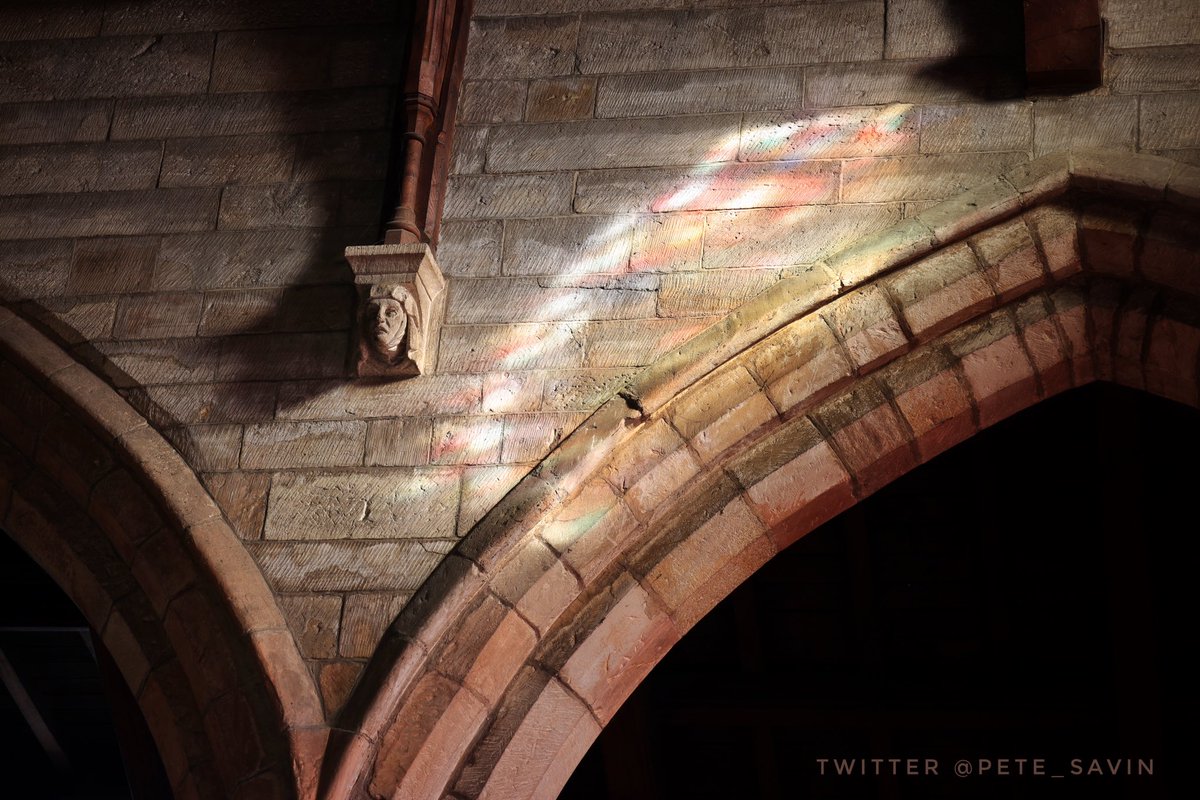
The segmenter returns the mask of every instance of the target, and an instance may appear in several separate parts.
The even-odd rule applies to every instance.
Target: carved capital
[[[344,253],[353,271],[358,293],[358,308],[355,343],[356,374],[360,377],[402,377],[432,374],[435,369],[446,295],[444,279],[429,246],[425,244],[385,244],[348,247]]]

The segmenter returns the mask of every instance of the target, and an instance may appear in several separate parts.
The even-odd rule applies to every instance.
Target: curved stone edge
[[[0,352],[45,381],[49,391],[119,455],[151,497],[158,501],[168,520],[183,534],[199,566],[204,570],[245,636],[278,711],[281,732],[287,736],[298,796],[312,797],[328,730],[316,688],[265,578],[191,468],[173,447],[118,393],[13,310],[0,305]]]
[[[1095,148],[1051,155],[1024,164],[879,233],[870,235],[814,266],[829,281],[827,286],[814,286],[811,277],[787,277],[733,311],[728,316],[642,370],[621,391],[598,408],[475,526],[452,555],[442,562],[404,608],[383,641],[359,685],[376,693],[370,696],[357,694],[345,710],[342,729],[351,737],[326,785],[330,797],[350,796],[360,784],[400,701],[421,673],[428,654],[477,598],[539,522],[574,494],[619,445],[657,410],[756,342],[851,291],[983,230],[1078,190],[1122,196],[1141,201],[1167,199],[1185,208],[1200,209],[1200,169],[1160,157]]]

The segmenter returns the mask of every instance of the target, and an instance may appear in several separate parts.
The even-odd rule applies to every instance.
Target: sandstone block
[[[1200,147],[1200,134],[1196,131],[1200,123],[1200,93],[1193,92],[1146,96],[1141,100],[1139,145],[1146,149],[1189,148]]]
[[[920,148],[923,153],[1005,152],[1027,151],[1032,149],[1032,104],[1022,101],[1000,103],[923,106],[920,111]]]
[[[573,178],[569,173],[522,175],[459,175],[450,177],[444,212],[446,220],[545,216],[570,213]]]
[[[122,298],[118,305],[113,332],[114,337],[129,339],[153,339],[177,337],[191,337],[196,335],[201,313],[201,295],[189,293],[160,293]]]
[[[539,461],[572,432],[586,416],[585,412],[571,413],[511,414],[504,417],[502,462],[507,463],[533,463]]]
[[[422,466],[430,463],[430,445],[432,438],[432,421],[427,418],[405,418],[401,419],[371,421],[367,430],[365,458],[365,466]]]
[[[442,223],[438,251],[438,260],[444,274],[449,277],[455,276],[478,277],[498,275],[500,271],[501,249],[503,238],[503,223],[499,220],[481,221],[450,221]]]
[[[334,595],[284,595],[279,598],[280,608],[295,636],[303,656],[310,659],[335,657],[339,624],[342,610],[342,597]]]
[[[354,593],[346,595],[343,617],[339,633],[338,648],[339,655],[351,658],[367,658],[373,653],[385,630],[396,617],[409,598],[408,593],[382,592]]]
[[[265,533],[267,539],[413,538],[418,539],[452,539],[455,535],[455,524],[459,499],[459,474],[453,469],[377,469],[368,472],[354,471],[325,474],[310,472],[276,473],[272,479]]]
[[[159,182],[160,186],[218,186],[243,183],[275,183],[288,180],[291,174],[295,143],[278,136],[261,135],[195,139],[171,139],[166,142]]]
[[[659,296],[658,312],[661,317],[683,317],[701,315],[717,315],[736,307],[773,285],[780,277],[777,269],[747,269],[681,273],[675,273],[664,276]]]
[[[281,592],[370,591],[388,591],[413,592],[449,550],[452,542],[439,540],[379,542],[248,542],[247,546],[273,588]]]
[[[362,421],[295,422],[281,422],[253,424],[246,427],[241,456],[241,466],[245,469],[283,469],[319,466],[355,466],[363,463],[363,451],[367,425]]]
[[[491,417],[473,416],[469,417],[442,417],[433,419],[433,435],[431,451],[431,462],[435,464],[499,464],[503,437],[503,425],[501,420]]]
[[[917,152],[919,140],[918,109],[912,105],[896,103],[881,107],[833,109],[772,114],[747,114],[741,136],[740,156],[749,161],[802,160],[825,158],[833,159],[906,154]]]
[[[843,164],[842,183],[842,202],[875,202],[923,199],[943,199],[985,182],[999,173],[1024,161],[1025,153],[1004,153],[981,155],[962,155],[956,154],[860,159]]]
[[[608,289],[603,282],[594,286],[574,286],[552,287],[544,285],[545,281],[529,278],[505,279],[461,279],[450,284],[446,320],[450,324],[467,323],[563,321],[597,319],[634,319],[654,316],[655,293],[639,287],[638,283],[626,283],[626,289],[619,280]]]
[[[1106,69],[1106,80],[1112,91],[1122,94],[1137,94],[1164,91],[1183,91],[1200,89],[1200,46],[1187,45],[1172,47],[1149,47],[1142,49],[1117,50],[1109,53]]]
[[[575,215],[543,219],[509,220],[505,221],[505,241],[502,259],[502,272],[507,275],[582,275],[586,274],[624,272],[629,264],[633,222],[631,218]]]
[[[596,106],[596,117],[669,116],[687,114],[705,114],[738,111],[764,111],[797,107],[802,103],[804,71],[801,67],[760,69],[726,69],[685,72],[669,72],[606,76],[601,79]]]
[[[216,189],[158,189],[142,191],[121,191],[79,194],[23,196],[0,198],[0,237],[7,239],[31,239],[65,237],[122,236],[212,230],[219,197]]]
[[[97,143],[92,144],[46,145],[6,148],[0,152],[0,196],[142,189],[155,188],[163,148],[157,143]]]
[[[645,72],[669,69],[703,69],[851,61],[878,58],[882,53],[884,19],[876,3],[848,2],[831,4],[725,9],[706,11],[653,11],[623,15],[615,14],[584,17],[579,34],[578,69],[585,74]]]
[[[716,317],[690,317],[677,319],[645,319],[626,322],[598,322],[589,327],[584,365],[590,367],[640,366],[651,363],[657,357],[681,345],[716,321]]]
[[[584,213],[638,211],[666,212],[795,206],[836,202],[839,190],[839,163],[834,161],[810,161],[805,163],[771,164],[728,164],[715,169],[710,166],[694,167],[682,170],[606,170],[581,174],[576,191],[576,210]]]
[[[488,146],[487,167],[489,171],[511,172],[688,165],[732,158],[732,150],[723,158],[713,158],[714,149],[720,150],[720,143],[736,136],[740,126],[740,117],[732,115],[637,119],[603,119],[546,124],[502,125],[493,129]]]
[[[535,81],[530,85],[527,105],[525,111],[525,119],[530,122],[553,122],[591,118],[596,101],[597,81],[593,78],[572,77]]]
[[[528,84],[524,81],[479,80],[464,82],[461,90],[462,94],[457,119],[462,124],[492,124],[504,122],[519,122],[523,117],[528,89]]]
[[[246,134],[315,132],[333,130],[358,130],[381,129],[387,125],[388,91],[383,88],[363,88],[333,91],[212,95],[117,100],[110,137],[115,140],[132,139],[219,136]]]
[[[709,215],[705,243],[704,267],[722,269],[757,266],[783,266],[814,263],[827,254],[834,253],[869,233],[881,230],[901,220],[900,204],[808,206],[785,209],[757,209],[742,211],[714,212]]]
[[[0,144],[9,145],[73,142],[97,142],[105,140],[111,122],[113,103],[107,100],[75,101],[16,103],[0,107]]]
[[[1137,99],[1126,97],[1081,96],[1063,100],[1039,100],[1033,104],[1034,124],[1034,157],[1074,148],[1101,146],[1132,150],[1135,146],[1138,124]]]
[[[94,37],[66,40],[46,40],[0,43],[0,59],[8,65],[5,82],[0,85],[0,102],[109,97],[130,97],[203,93],[207,85],[212,52],[213,34],[206,33],[153,36]]]
[[[578,33],[578,19],[569,17],[555,17],[506,19],[477,19],[472,22],[465,74],[475,76],[487,76],[493,79],[506,79],[568,75],[574,71],[576,38]]]

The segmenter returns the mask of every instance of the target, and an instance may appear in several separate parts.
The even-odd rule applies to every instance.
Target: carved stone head
[[[416,324],[417,305],[409,290],[397,285],[372,287],[371,296],[363,310],[361,318],[361,336],[366,354],[385,364],[394,365],[410,357],[411,342],[405,345],[411,334],[410,327]]]

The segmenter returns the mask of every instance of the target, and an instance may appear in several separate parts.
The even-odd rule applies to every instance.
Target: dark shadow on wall
[[[968,93],[982,100],[1005,100],[1023,96],[1025,91],[1025,46],[1023,0],[935,0],[940,5],[943,18],[957,33],[954,52],[923,70],[922,75],[947,87]]]
[[[413,0],[334,0],[201,3],[180,15],[181,4],[142,0],[45,4],[21,0],[0,10],[0,22],[22,29],[0,39],[16,39],[15,81],[30,75],[34,102],[61,96],[92,102],[88,89],[35,85],[71,77],[70,69],[44,70],[37,61],[42,44],[82,54],[113,96],[94,100],[108,115],[108,130],[82,142],[99,147],[139,143],[161,146],[163,158],[155,190],[219,192],[211,229],[189,233],[158,233],[151,222],[96,238],[18,241],[27,263],[14,266],[29,273],[57,259],[65,276],[57,288],[31,291],[26,276],[0,277],[0,297],[108,380],[202,472],[236,469],[226,452],[235,426],[274,420],[278,408],[298,405],[350,379],[348,364],[355,299],[344,247],[379,241],[395,104],[399,94]],[[190,37],[199,52],[212,53],[206,85],[175,94],[145,89],[130,52],[153,54]],[[77,319],[91,306],[110,316],[108,331],[98,336]],[[163,319],[183,316],[183,305],[196,335],[164,331]],[[100,181],[83,192],[106,192],[124,187]],[[48,152],[60,140],[44,139]]]

